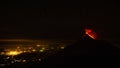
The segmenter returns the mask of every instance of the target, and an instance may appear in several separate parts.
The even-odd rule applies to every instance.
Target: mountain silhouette
[[[107,58],[113,57],[111,58],[115,59],[116,56],[120,56],[120,49],[117,47],[105,41],[101,40],[95,40],[86,35],[85,34],[84,38],[77,39],[79,40],[75,43],[71,45],[70,45],[63,50],[58,52],[58,53],[53,55],[46,59],[42,62],[39,64],[38,63],[38,67],[40,65],[41,67],[43,66],[45,68],[51,67],[55,67],[55,68],[67,66],[72,67],[81,67],[83,63],[84,64],[91,64],[89,63],[93,64],[92,63],[94,64],[98,62],[105,61],[110,60],[112,60]],[[37,66],[36,64],[35,66]]]

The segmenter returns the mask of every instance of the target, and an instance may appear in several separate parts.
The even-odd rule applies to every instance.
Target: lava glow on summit
[[[96,39],[97,37],[96,31],[95,33],[92,29],[85,29],[85,34],[86,34],[93,39]]]

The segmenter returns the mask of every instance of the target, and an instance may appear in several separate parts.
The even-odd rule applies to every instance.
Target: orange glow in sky
[[[92,31],[94,30],[89,29],[85,29],[85,34],[86,34],[90,37],[94,39],[96,39],[96,33]]]

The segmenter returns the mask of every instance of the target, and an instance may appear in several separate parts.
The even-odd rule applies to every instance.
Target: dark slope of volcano
[[[44,60],[41,64],[37,64],[37,66],[50,67],[56,67],[54,68],[67,66],[72,67],[70,66],[76,67],[74,66],[78,67],[80,67],[78,66],[82,67],[82,65],[92,64],[92,63],[94,64],[100,62],[104,63],[109,62],[115,63],[110,60],[114,60],[119,58],[117,57],[120,56],[120,49],[117,47],[105,41],[99,40],[95,40],[87,36],[83,37],[85,38],[79,39],[77,39],[79,40],[75,43],[67,47],[63,50],[54,55],[49,57],[48,59]]]

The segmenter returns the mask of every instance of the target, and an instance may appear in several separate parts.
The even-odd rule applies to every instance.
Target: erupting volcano
[[[97,37],[96,31],[95,33],[92,29],[85,29],[85,34],[86,34],[90,37],[94,39],[98,38]]]

